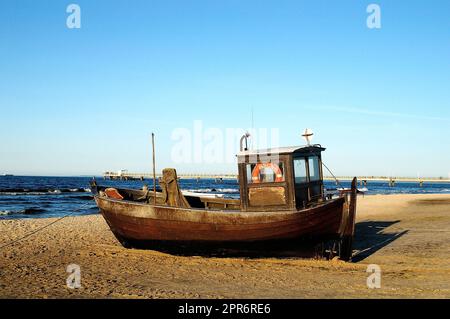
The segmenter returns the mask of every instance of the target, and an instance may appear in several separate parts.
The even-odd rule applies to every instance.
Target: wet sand
[[[154,251],[127,250],[121,247],[100,215],[67,218],[23,241],[0,250],[0,298],[450,298],[450,195],[377,195],[359,197],[355,244],[355,254],[354,263],[294,258],[286,252],[286,256],[257,258],[176,256]],[[49,223],[55,219],[0,220],[0,246]],[[66,267],[71,264],[81,265],[81,289],[70,290],[66,285],[67,274]],[[381,289],[368,289],[366,282],[369,275],[366,271],[370,264],[380,265],[382,272]]]

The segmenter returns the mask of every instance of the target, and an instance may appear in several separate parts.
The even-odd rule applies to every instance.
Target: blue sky
[[[235,164],[210,164],[176,165],[170,157],[174,142],[170,137],[175,128],[192,128],[194,120],[202,120],[205,127],[230,128],[250,128],[252,107],[255,127],[279,128],[281,145],[302,144],[301,131],[308,126],[316,132],[314,141],[328,147],[323,159],[336,175],[450,176],[450,1],[172,1],[42,1],[2,0],[0,7],[0,173],[43,175],[94,175],[109,170],[151,171],[150,132],[156,132],[158,169],[175,165],[181,172],[236,172]],[[366,7],[373,2],[381,6],[382,29],[368,29]],[[66,8],[72,2],[81,7],[81,29],[68,29]]]

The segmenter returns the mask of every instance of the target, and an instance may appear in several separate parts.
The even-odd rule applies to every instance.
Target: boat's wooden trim
[[[357,181],[356,177],[355,177],[352,182],[350,194],[349,199],[349,204],[348,212],[349,218],[347,227],[344,235],[353,237],[354,236],[355,228],[356,210],[357,196]]]

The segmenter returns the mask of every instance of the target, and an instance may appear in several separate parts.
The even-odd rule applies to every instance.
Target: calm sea
[[[59,217],[74,211],[73,215],[85,215],[98,213],[89,188],[89,183],[92,178],[86,177],[37,177],[15,176],[0,176],[0,219]],[[366,194],[420,194],[424,193],[433,194],[450,193],[450,183],[425,183],[421,188],[418,183],[398,182],[395,187],[391,187],[385,182],[368,182]],[[220,194],[235,198],[239,196],[238,183],[234,180],[217,181],[209,179],[192,180],[181,180],[180,185],[183,190]],[[141,188],[145,184],[152,188],[152,181],[111,181],[97,178],[98,184],[116,187],[131,188]],[[326,181],[324,186],[328,189],[336,189],[335,183]],[[351,182],[341,182],[343,187],[349,187]]]

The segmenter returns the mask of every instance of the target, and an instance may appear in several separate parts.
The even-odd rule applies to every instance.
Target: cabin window
[[[311,202],[315,202],[322,198],[322,184],[320,162],[320,157],[316,155],[312,155],[302,158],[294,158],[295,188],[296,204],[298,208],[306,207]]]
[[[311,182],[318,181],[322,178],[320,177],[319,162],[319,158],[316,156],[311,156],[313,157],[309,157],[308,161],[309,167],[310,180]]]
[[[300,158],[302,159],[296,159],[295,158],[294,163],[295,183],[297,184],[306,183],[307,181],[306,161],[304,158]]]
[[[267,162],[266,163],[248,164],[247,167],[247,180],[249,184],[270,183],[278,183],[285,182],[285,175],[284,164],[281,162],[277,163]]]

